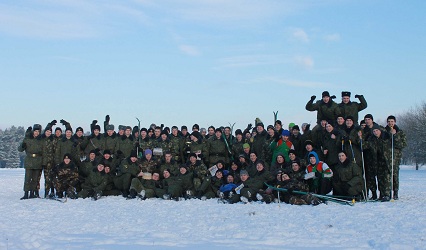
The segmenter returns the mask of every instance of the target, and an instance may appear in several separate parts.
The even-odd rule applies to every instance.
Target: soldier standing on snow
[[[29,136],[25,137],[18,149],[20,153],[21,152],[26,151],[25,166],[24,195],[21,199],[36,198],[37,187],[37,183],[38,177],[42,168],[42,155],[43,143],[40,136],[41,125],[35,123],[34,126],[28,128]]]
[[[342,101],[338,106],[340,110],[341,115],[344,117],[352,116],[354,118],[354,122],[357,126],[358,122],[358,113],[363,110],[367,108],[367,103],[363,95],[355,95],[355,98],[358,98],[360,101],[360,103],[350,101],[351,92],[346,91],[342,91]]]
[[[393,140],[393,184],[392,182],[393,190],[393,197],[396,201],[398,199],[399,181],[399,169],[400,163],[402,156],[402,151],[407,145],[405,132],[399,128],[396,124],[396,120],[395,116],[391,115],[387,119],[387,125],[385,128],[388,133],[390,133]]]

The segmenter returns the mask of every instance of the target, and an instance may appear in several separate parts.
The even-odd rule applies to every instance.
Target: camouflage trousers
[[[45,166],[42,166],[43,168],[41,172],[40,170],[38,177],[37,186],[37,190],[40,190],[40,182],[42,174],[42,171],[43,171],[45,182],[45,190],[48,191],[52,188],[54,188],[52,183],[51,176],[51,172],[53,165],[53,163],[49,163]]]
[[[36,191],[37,189],[37,183],[38,177],[41,171],[40,169],[25,169],[24,189],[25,192],[30,191]]]
[[[131,181],[130,190],[133,189],[139,194],[143,190],[145,190],[145,197],[147,198],[151,198],[156,197],[155,189],[145,188],[139,178],[133,178]]]
[[[57,193],[67,192],[75,193],[75,187],[78,181],[78,179],[73,178],[71,179],[61,180],[55,179],[53,180],[53,184],[55,188]]]
[[[400,163],[400,159],[396,159],[394,160],[393,171],[393,191],[398,191],[399,189],[399,177]]]
[[[380,192],[380,196],[382,197],[386,196],[390,197],[391,187],[391,166],[388,166],[385,161],[379,161],[378,164],[378,170],[377,174],[378,184],[378,188]]]

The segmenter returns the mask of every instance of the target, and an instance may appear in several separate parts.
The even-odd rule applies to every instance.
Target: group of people
[[[258,118],[254,127],[250,124],[243,130],[228,126],[216,128],[211,126],[206,129],[194,124],[190,133],[185,125],[180,128],[152,125],[148,128],[119,125],[117,133],[107,114],[103,126],[104,134],[96,120],[92,121],[89,135],[85,136],[82,127],[77,127],[74,134],[70,123],[64,120],[59,121],[65,128],[64,132],[60,127],[52,128],[58,123],[54,119],[44,129],[38,124],[28,128],[19,149],[26,152],[25,164],[24,199],[39,197],[40,181],[43,172],[45,181],[44,197],[92,198],[97,199],[103,196],[120,195],[128,199],[141,198],[185,199],[195,198],[204,199],[217,198],[228,203],[255,201],[284,202],[291,204],[319,204],[320,200],[314,194],[330,194],[349,199],[367,199],[388,201],[392,198],[398,199],[399,181],[399,166],[406,140],[404,133],[396,124],[396,118],[392,115],[387,118],[387,126],[383,127],[374,122],[372,114],[367,114],[358,124],[358,112],[368,107],[363,95],[354,95],[360,102],[350,101],[351,92],[343,91],[341,104],[334,102],[328,91],[323,91],[321,100],[314,102],[317,96],[312,96],[306,105],[307,111],[317,111],[317,124],[311,129],[309,124],[297,125],[291,122],[286,129],[279,119],[266,127]],[[280,194],[267,185],[284,188],[287,192]]]

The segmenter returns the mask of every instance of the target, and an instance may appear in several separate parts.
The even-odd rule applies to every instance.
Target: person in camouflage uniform
[[[173,158],[177,163],[182,163],[181,146],[181,142],[182,140],[179,134],[179,131],[177,126],[172,126],[172,130],[169,138],[172,146],[171,151]]]
[[[215,137],[209,140],[208,153],[209,153],[207,162],[209,166],[212,164],[216,163],[217,161],[222,160],[228,165],[229,161],[228,150],[224,139],[222,135],[222,130],[218,127],[215,132]]]
[[[365,174],[367,189],[371,191],[372,194],[371,199],[373,200],[377,200],[377,183],[376,179],[378,174],[377,154],[372,147],[366,147],[369,145],[365,142],[363,145],[364,160]],[[362,132],[362,141],[367,142],[374,139],[373,127],[377,126],[380,128],[378,124],[374,122],[374,117],[370,114],[366,114],[364,117],[364,121],[366,122],[366,126],[364,128]]]
[[[172,176],[169,170],[167,169],[163,171],[163,175],[162,186],[164,191],[163,198],[167,200],[172,199],[178,200],[183,195],[182,178],[181,178],[177,176]]]
[[[65,136],[64,136],[58,141],[57,146],[55,152],[55,165],[59,164],[63,162],[63,158],[65,154],[70,154],[71,156],[71,160],[75,163],[79,162],[80,160],[79,158],[78,161],[76,155],[77,157],[76,147],[74,146],[73,135],[72,129],[69,123],[62,119],[61,124],[65,125]]]
[[[26,154],[25,165],[24,195],[21,199],[36,198],[37,186],[38,177],[42,168],[43,141],[41,139],[40,133],[41,129],[41,125],[37,124],[34,124],[33,128],[29,127],[27,131],[29,131],[28,136],[25,137],[23,141],[18,148],[18,151],[21,152],[25,151]]]
[[[115,131],[114,130],[114,125],[110,124],[108,124],[105,128],[106,134],[105,132],[102,136],[102,140],[103,144],[100,148],[104,150],[104,151],[107,150],[110,152],[110,155],[116,155],[117,145],[118,137]]]
[[[360,103],[350,101],[351,92],[346,91],[342,91],[342,102],[338,104],[338,106],[340,110],[341,115],[344,117],[352,116],[354,120],[354,124],[358,125],[358,113],[363,110],[367,108],[367,103],[363,95],[355,95],[355,98],[358,98],[360,101]]]
[[[195,195],[200,197],[205,193],[207,189],[210,184],[211,179],[210,178],[207,167],[203,164],[201,160],[197,160],[197,156],[195,153],[191,153],[190,155],[189,153],[189,161],[187,164],[188,170],[193,173],[193,182],[195,191]]]
[[[347,156],[347,154],[344,150],[338,153],[339,162],[333,171],[332,183],[333,187],[333,195],[337,195],[355,197],[360,198],[364,187],[364,185],[361,168],[350,159]]]
[[[162,181],[160,180],[160,176],[159,172],[155,170],[152,174],[152,178],[148,179],[137,177],[139,178],[133,178],[131,183],[130,190],[129,198],[132,199],[139,197],[142,199],[157,197],[162,197],[162,196],[165,193],[161,193],[160,196],[157,196],[156,188],[157,189],[162,187]]]
[[[159,161],[155,157],[150,149],[146,149],[144,152],[144,157],[140,160],[139,165],[141,172],[142,172],[146,175],[151,175],[154,170],[157,169]]]
[[[379,201],[380,200],[385,202],[390,200],[391,190],[391,182],[392,160],[392,141],[391,134],[386,131],[381,129],[376,123],[372,128],[374,136],[369,139],[366,143],[366,147],[372,149],[374,155],[377,159],[377,172],[378,186],[380,193]],[[396,141],[394,139],[394,144]]]
[[[81,198],[93,197],[95,200],[99,199],[102,195],[107,186],[107,177],[105,172],[103,163],[99,163],[96,167],[92,168],[87,179],[86,180],[82,185],[82,190],[78,193],[78,197]]]
[[[76,158],[75,156],[77,166],[79,167],[81,166],[81,162],[85,160],[87,158],[88,152],[86,155],[85,150],[85,149],[88,145],[89,141],[87,137],[85,135],[84,137],[84,132],[82,127],[77,127],[75,134],[72,136],[73,144],[74,148],[75,146],[76,154]]]
[[[162,155],[155,155],[160,159],[164,159],[164,153],[167,152],[171,152],[171,150],[173,147],[171,140],[168,137],[168,132],[165,130],[163,130],[160,135],[160,138],[156,140],[155,144],[154,142],[155,149],[154,147],[154,154],[156,153],[155,148],[162,148],[161,149],[162,151]]]
[[[233,194],[229,201],[231,204],[239,202],[240,200],[244,202],[252,201],[252,200],[256,199],[256,195],[263,186],[265,184],[259,179],[255,178],[251,178],[246,170],[241,170],[240,175],[241,181],[238,185],[237,183],[237,187],[235,190],[235,194]]]
[[[54,167],[51,172],[52,176],[51,178],[53,183],[55,187],[58,198],[63,198],[64,191],[68,197],[72,199],[76,198],[76,187],[79,181],[78,172],[78,168],[72,160],[72,155],[68,153],[63,156],[63,162],[62,162]]]
[[[334,130],[333,124],[329,123],[327,123],[325,129],[326,127],[326,131],[322,139],[323,150],[324,158],[324,162],[326,162],[329,167],[334,171],[335,166],[338,164],[338,155],[340,143],[339,138],[339,133],[335,128]]]
[[[341,131],[341,132],[339,140],[341,141],[343,149],[346,153],[346,154],[350,159],[361,167],[362,167],[362,160],[360,144],[360,136],[363,132],[360,132],[360,127],[358,126],[355,127],[354,122],[354,118],[350,116],[348,116],[345,121],[346,125],[345,131]]]
[[[322,94],[322,100],[318,100],[315,104],[314,101],[316,97],[315,95],[311,97],[310,101],[306,104],[305,109],[308,111],[317,111],[317,125],[320,125],[321,120],[330,121],[335,121],[337,117],[341,112],[338,106],[332,99],[333,99],[330,95],[328,91],[324,91]],[[314,129],[312,130],[315,130],[315,126]]]
[[[99,161],[104,163],[104,166],[107,165],[109,166],[111,171],[115,173],[116,173],[117,162],[115,158],[112,157],[112,154],[110,150],[106,149],[103,152],[103,157]]]
[[[393,181],[392,185],[393,189],[393,197],[396,201],[399,197],[399,176],[400,164],[402,156],[402,151],[407,145],[406,136],[403,130],[400,129],[396,124],[396,116],[390,115],[387,119],[387,125],[384,129],[391,135],[391,139],[393,140],[393,177]]]
[[[114,181],[115,187],[121,191],[123,197],[127,198],[129,194],[130,184],[131,186],[131,180],[136,177],[142,172],[139,166],[139,164],[136,151],[132,151],[128,157],[122,160],[120,166],[119,166],[116,178],[114,178]]]
[[[132,132],[132,128],[128,125],[125,129],[124,135],[120,136],[117,141],[117,152],[116,150],[117,156],[117,160],[118,158],[121,163],[121,160],[129,157],[131,153],[135,148],[135,144],[137,143],[137,138],[136,138],[131,134]]]
[[[106,177],[106,185],[105,190],[104,190],[102,195],[105,196],[116,196],[121,195],[121,191],[116,188],[114,182],[115,177],[116,179],[116,170],[112,171],[112,166],[110,166],[108,161],[103,161],[104,166],[104,170]]]
[[[171,152],[165,152],[165,156],[156,167],[156,170],[161,173],[163,173],[164,170],[169,169],[171,174],[174,176],[177,176],[179,172],[179,168],[178,163],[174,160],[172,155]]]
[[[54,146],[55,140],[54,142],[54,137],[52,134],[52,126],[56,125],[56,120],[51,121],[53,122],[48,123],[42,136],[41,137],[43,142],[42,165],[42,169],[44,174],[45,184],[45,193],[44,198],[48,197],[50,191],[50,196],[54,197],[54,188],[51,181],[50,176],[50,172],[54,165],[55,150]],[[39,192],[40,187],[41,171],[39,174],[37,188],[37,197]]]
[[[100,132],[101,129],[99,125],[95,124],[97,123],[97,120],[93,120],[92,124],[91,125],[91,135],[86,138],[87,142],[87,144],[84,150],[86,156],[88,155],[91,150],[96,150],[96,149],[102,152],[104,149],[104,147],[105,143],[104,138]]]
[[[294,178],[291,178],[287,172],[283,172],[281,175],[277,175],[277,181],[275,185],[277,187],[287,189],[287,192],[282,192],[279,198],[286,203],[293,205],[318,205],[322,202],[318,198],[309,193],[305,194],[296,194],[292,191],[297,191],[308,192],[309,189],[307,183],[302,180]]]
[[[264,124],[262,122],[258,122],[256,125],[256,135],[251,139],[253,139],[251,145],[251,151],[256,153],[256,156],[260,159],[265,160],[266,154],[268,133],[266,132],[264,128]]]
[[[204,164],[205,157],[209,155],[208,146],[208,144],[203,142],[203,140],[201,134],[197,131],[195,131],[191,133],[190,138],[191,139],[190,143],[187,144],[189,148],[190,153],[195,153],[199,159],[203,160]]]
[[[243,137],[243,133],[242,133],[241,129],[237,129],[235,132],[235,140],[233,144],[232,145],[232,149],[233,159],[235,160],[239,158],[239,155],[243,153],[243,144],[246,142]]]
[[[88,159],[87,157],[83,162],[81,162],[79,169],[78,167],[79,179],[80,186],[76,188],[78,192],[80,191],[83,185],[86,181],[86,180],[94,169],[95,169],[98,164],[99,160],[96,159],[96,152],[95,150],[91,150],[88,155]]]

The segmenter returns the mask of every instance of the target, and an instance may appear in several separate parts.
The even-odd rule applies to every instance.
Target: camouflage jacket
[[[55,158],[55,153],[54,149],[55,147],[54,142],[55,144],[54,138],[53,136],[47,137],[44,135],[41,136],[43,143],[42,164],[43,166],[47,166],[48,164],[53,167],[54,166]]]
[[[79,181],[78,168],[72,161],[68,165],[63,162],[61,162],[61,163],[57,165],[52,169],[51,173],[52,177],[51,179],[61,184],[67,184],[75,187]]]

